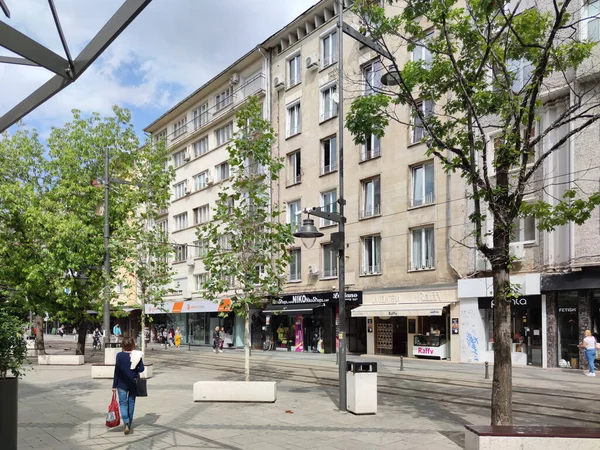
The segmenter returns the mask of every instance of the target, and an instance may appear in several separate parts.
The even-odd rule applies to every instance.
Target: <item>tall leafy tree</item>
[[[262,118],[262,108],[259,100],[252,96],[238,112],[236,117],[237,129],[231,144],[227,147],[232,178],[230,182],[224,183],[219,194],[212,221],[199,228],[198,237],[208,242],[209,248],[201,257],[208,275],[203,287],[205,297],[217,302],[226,295],[230,297],[233,312],[245,320],[245,380],[250,381],[249,353],[250,349],[250,307],[260,307],[269,298],[279,295],[281,288],[281,278],[284,274],[288,263],[287,248],[293,241],[290,226],[280,222],[280,211],[270,198],[271,182],[277,179],[283,164],[282,159],[272,156],[272,147],[275,142],[275,133],[269,122]]]
[[[354,12],[361,17],[364,30],[393,56],[413,51],[413,59],[385,61],[389,68],[383,71],[396,81],[396,87],[374,86],[375,94],[355,99],[347,118],[347,125],[357,143],[363,143],[372,132],[380,138],[391,119],[422,132],[427,156],[436,156],[446,171],[459,173],[469,186],[472,211],[469,217],[474,229],[472,241],[463,243],[476,249],[488,259],[491,265],[494,291],[494,366],[491,421],[493,425],[512,423],[511,300],[517,293],[517,287],[510,284],[509,273],[515,261],[508,253],[515,219],[534,214],[541,229],[549,231],[568,222],[583,223],[600,202],[599,193],[586,193],[571,182],[561,198],[547,200],[540,194],[543,163],[573,138],[600,118],[598,87],[591,58],[596,43],[580,37],[580,25],[589,20],[579,3],[571,0],[557,1],[419,0],[385,1],[398,8],[385,8],[371,0],[356,0],[353,6]],[[541,117],[551,101],[561,97],[568,101],[551,119]],[[537,193],[537,201],[523,202],[524,196]],[[486,222],[493,220],[492,230],[486,231]]]

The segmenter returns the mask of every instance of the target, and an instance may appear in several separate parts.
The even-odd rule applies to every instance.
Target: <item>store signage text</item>
[[[337,302],[339,298],[339,292],[324,292],[320,293],[309,293],[303,294],[287,295],[277,299],[273,299],[272,304],[279,305],[315,303],[326,303],[334,301]],[[345,300],[348,302],[358,302],[362,303],[362,291],[347,291],[345,294]]]
[[[561,313],[575,313],[577,312],[577,308],[571,307],[566,307],[562,308],[558,308],[558,312]]]
[[[405,292],[374,294],[369,294],[367,304],[397,304],[423,302],[423,303],[430,302],[447,302],[456,301],[456,291],[452,290],[446,290],[442,291],[427,291]]]
[[[425,347],[418,347],[417,349],[417,353],[419,354],[428,355],[432,355],[435,353],[433,348]]]

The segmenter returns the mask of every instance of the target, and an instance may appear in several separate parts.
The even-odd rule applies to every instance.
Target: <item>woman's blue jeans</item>
[[[596,350],[594,349],[587,349],[586,348],[585,353],[589,366],[590,373],[594,373],[595,371],[594,365],[596,356]]]
[[[130,391],[118,388],[119,403],[122,422],[131,426],[132,421],[134,413],[135,405],[135,395],[130,394]]]

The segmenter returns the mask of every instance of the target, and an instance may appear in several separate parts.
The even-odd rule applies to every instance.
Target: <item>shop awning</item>
[[[155,305],[149,304],[145,305],[145,314],[161,314],[166,313],[170,314],[206,312],[231,312],[231,300],[227,298],[222,300],[218,303],[203,299],[174,302],[165,302],[159,305]]]
[[[286,315],[307,314],[312,314],[316,308],[324,307],[324,304],[318,303],[306,303],[302,304],[276,305],[269,305],[262,313],[282,314]]]
[[[417,303],[401,304],[363,305],[356,308],[351,311],[352,317],[379,317],[408,316],[441,316],[443,308],[449,305],[446,303]]]

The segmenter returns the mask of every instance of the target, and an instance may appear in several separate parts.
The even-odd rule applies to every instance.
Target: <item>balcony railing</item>
[[[320,121],[322,122],[334,117],[338,115],[338,110],[337,105],[335,105],[330,108],[326,109],[320,116]]]
[[[289,186],[300,183],[302,180],[302,175],[300,174],[296,174],[298,175],[293,175],[289,177],[287,181],[287,185]]]
[[[336,170],[337,168],[337,163],[335,162],[330,163],[332,164],[322,166],[321,169],[321,175],[327,174],[332,172]]]
[[[380,274],[381,272],[381,265],[379,264],[375,264],[377,265],[363,266],[361,269],[361,275],[371,275]]]
[[[361,218],[366,218],[380,215],[380,205],[375,205],[365,208],[363,208],[361,212]]]
[[[255,95],[265,90],[265,75],[260,73],[247,81],[236,89],[230,96],[220,100],[218,105],[214,105],[206,111],[203,111],[201,117],[192,118],[182,127],[167,136],[167,146],[169,147],[174,145],[190,132],[194,133],[206,127],[216,120],[243,103],[248,97]]]
[[[420,206],[432,204],[434,203],[434,194],[435,193],[431,192],[430,193],[426,193],[424,197],[420,198],[412,198],[411,206],[416,207],[416,206]]]
[[[365,161],[381,156],[381,150],[379,146],[371,149],[367,149],[363,148],[361,151],[361,161]]]
[[[435,265],[435,263],[434,258],[426,258],[428,259],[413,262],[412,270],[416,270],[433,269]]]
[[[328,268],[330,269],[325,269],[324,268],[322,277],[325,278],[330,278],[337,277],[337,268]]]

